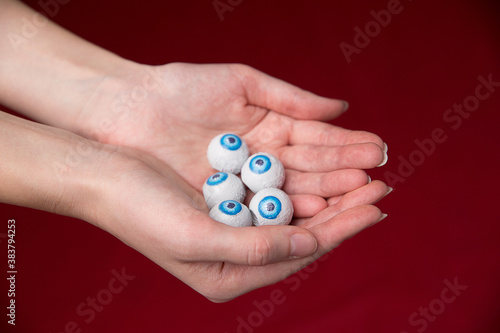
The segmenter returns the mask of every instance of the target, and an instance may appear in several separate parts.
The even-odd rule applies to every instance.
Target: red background
[[[3,284],[0,329],[10,332],[63,332],[74,323],[83,332],[321,332],[500,332],[499,304],[500,292],[500,221],[498,210],[499,163],[498,132],[500,89],[492,94],[455,129],[443,117],[448,109],[474,95],[479,75],[500,83],[499,7],[494,1],[463,1],[401,0],[402,12],[394,16],[348,64],[339,46],[342,41],[353,45],[356,26],[363,30],[373,18],[369,11],[386,9],[389,0],[365,1],[298,1],[232,0],[234,11],[224,13],[222,22],[210,1],[121,1],[75,0],[61,6],[53,20],[83,37],[125,57],[142,63],[159,64],[177,61],[202,63],[219,62],[245,63],[318,94],[346,99],[351,103],[350,110],[333,123],[349,128],[369,130],[380,135],[389,145],[389,163],[383,168],[369,171],[372,178],[390,181],[389,174],[403,177],[392,183],[395,191],[378,205],[389,217],[382,223],[347,241],[322,261],[283,282],[250,293],[226,304],[213,304],[136,252],[109,235],[84,222],[24,208],[0,205],[1,270],[6,272],[6,247],[7,219],[16,218],[17,264],[16,327],[7,327],[5,313],[7,284]],[[134,278],[93,318],[77,313],[77,307],[89,297],[103,296],[113,276],[112,270],[121,271]],[[427,155],[421,154],[415,140],[428,141],[439,127],[447,139]],[[468,287],[456,297],[446,289],[445,279]],[[409,316],[431,305],[430,320],[416,314],[412,323]],[[418,166],[404,172],[401,161],[410,159]],[[36,1],[25,1],[39,11],[44,11]]]

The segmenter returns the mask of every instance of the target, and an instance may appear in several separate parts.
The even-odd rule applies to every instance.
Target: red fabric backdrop
[[[84,38],[135,61],[152,64],[180,61],[201,63],[220,62],[242,62],[321,95],[348,99],[352,108],[334,123],[349,128],[370,130],[382,136],[389,146],[389,163],[383,168],[369,171],[372,178],[385,180],[396,190],[379,205],[389,216],[384,222],[345,242],[320,262],[278,284],[257,290],[226,304],[213,304],[142,256],[109,235],[84,222],[24,208],[0,205],[1,274],[7,274],[7,219],[16,219],[17,235],[16,327],[6,325],[7,282],[2,283],[1,332],[390,332],[500,332],[499,304],[500,292],[500,220],[498,212],[499,155],[500,65],[499,6],[493,1],[372,0],[362,1],[219,0],[219,14],[212,1],[150,1],[73,1],[55,6],[55,0],[26,2]],[[94,310],[90,304],[97,299]]]

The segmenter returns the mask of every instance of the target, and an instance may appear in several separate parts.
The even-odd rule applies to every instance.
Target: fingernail
[[[384,145],[383,152],[387,154],[388,150],[388,146],[384,141]]]
[[[391,193],[393,190],[393,188],[392,187],[388,187],[388,188],[387,192],[379,199],[381,200]]]
[[[368,178],[368,183],[369,185],[372,181],[371,177],[369,175],[367,176]]]
[[[385,165],[387,163],[388,159],[388,155],[385,151],[384,154],[384,158],[381,164],[376,167],[381,167]]]
[[[317,247],[317,242],[315,238],[306,234],[295,234],[290,237],[291,247],[290,257],[294,258],[298,258],[307,256],[312,254],[316,251]]]
[[[382,216],[374,223],[377,223],[381,221],[387,217],[389,215],[387,214],[382,214]]]
[[[349,108],[349,103],[346,101],[342,101],[342,102],[344,105],[343,112],[347,111]]]
[[[392,187],[388,187],[388,190],[384,196],[384,197],[391,193],[394,189]]]

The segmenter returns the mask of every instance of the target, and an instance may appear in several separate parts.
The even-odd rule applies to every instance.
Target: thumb
[[[283,81],[270,76],[251,67],[247,66],[243,66],[240,68],[243,72],[243,84],[250,104],[275,111],[282,114],[298,119],[317,120],[330,120],[337,117],[347,110],[348,104],[346,101],[322,97]]]
[[[225,225],[221,223],[215,222],[212,229],[205,239],[197,256],[198,260],[214,261],[223,261],[237,264],[255,266],[261,266],[286,260],[293,258],[299,258],[309,256],[315,252],[318,246],[317,241],[311,232],[303,228],[292,226],[271,226],[249,227],[238,228]]]

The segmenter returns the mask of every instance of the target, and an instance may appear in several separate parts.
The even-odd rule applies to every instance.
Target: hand
[[[388,190],[382,182],[374,182],[345,196],[315,218],[298,220],[303,227],[289,226],[234,228],[214,221],[208,217],[202,196],[166,165],[154,157],[132,149],[95,143],[66,131],[34,123],[0,112],[0,128],[6,139],[0,142],[5,156],[1,174],[4,186],[0,188],[0,201],[71,216],[88,221],[110,232],[213,301],[225,301],[256,288],[276,282],[301,268],[305,264],[339,244],[344,239],[372,224],[382,216],[375,206],[367,206],[380,198]],[[32,172],[35,164],[38,172]],[[29,183],[25,178],[29,174]],[[305,259],[293,259],[298,256]]]
[[[111,197],[128,209],[110,209],[121,215],[106,219],[105,228],[213,301],[225,301],[256,288],[277,282],[339,245],[342,241],[381,219],[382,213],[372,205],[389,191],[385,184],[377,181],[367,185],[368,179],[364,171],[357,169],[374,167],[386,159],[382,140],[373,134],[345,130],[313,119],[329,119],[341,113],[344,107],[343,102],[318,97],[247,67],[238,65],[197,65],[173,64],[160,68],[162,85],[148,91],[148,97],[125,112],[118,113],[106,131],[94,131],[98,126],[88,126],[85,133],[94,135],[103,142],[132,147],[146,153],[140,158],[149,160],[147,166],[156,171],[144,179],[134,174],[146,175],[143,169],[135,170],[133,175],[126,176]],[[295,209],[294,226],[235,229],[215,222],[209,218],[200,192],[202,183],[213,171],[206,160],[206,148],[212,137],[223,132],[233,132],[242,136],[249,145],[251,152],[266,151],[278,156],[286,166],[287,180],[284,188],[291,196]],[[138,75],[113,93],[103,84],[104,89],[89,103],[80,117],[98,123],[108,106],[119,100],[123,106],[132,101],[120,96],[120,91],[126,96],[132,96],[134,89],[141,86],[145,76]],[[295,234],[303,235],[302,245],[292,250],[291,237]],[[292,260],[296,255],[305,258]]]
[[[9,153],[1,180],[8,185],[0,193],[1,201],[73,216],[91,222],[115,235],[212,300],[225,301],[255,288],[279,281],[336,246],[342,241],[381,219],[383,215],[372,204],[388,192],[385,184],[375,181],[367,185],[367,175],[360,169],[375,167],[387,158],[382,140],[371,133],[349,131],[316,121],[331,119],[339,115],[345,106],[344,102],[319,97],[242,65],[198,65],[176,64],[154,67],[133,64],[87,42],[49,22],[41,35],[15,51],[6,39],[0,41],[2,60],[0,70],[6,78],[0,82],[0,102],[38,121],[75,132],[114,145],[100,145],[64,131],[37,125],[15,125],[18,121],[7,120],[2,127],[9,131],[2,149]],[[287,180],[283,188],[292,196],[296,218],[291,226],[248,228],[232,228],[209,219],[200,191],[202,182],[212,173],[205,156],[208,142],[220,132],[234,132],[244,138],[252,152],[267,151],[279,157],[287,169]],[[3,19],[0,28],[6,31],[19,31],[24,23],[20,18],[34,15],[33,10],[17,1],[2,1],[0,5]],[[76,152],[81,163],[67,165]],[[26,175],[32,175],[29,185],[25,180]],[[37,173],[32,173],[32,165],[37,165]],[[59,160],[55,171],[52,164]]]
[[[77,123],[81,132],[102,142],[131,147],[149,153],[167,164],[194,188],[201,190],[202,183],[215,171],[209,166],[206,154],[207,145],[213,137],[224,132],[237,133],[246,141],[252,153],[263,151],[276,155],[286,167],[287,180],[283,190],[292,195],[300,195],[309,202],[307,211],[302,211],[299,204],[298,214],[312,216],[327,206],[324,199],[349,192],[367,183],[368,177],[362,169],[372,168],[380,164],[387,156],[383,150],[384,143],[378,136],[365,132],[345,130],[316,120],[327,120],[340,115],[346,106],[345,102],[320,97],[242,65],[208,65],[170,64],[154,68],[139,66],[123,74],[122,78],[105,81],[80,114]]]
[[[101,188],[95,218],[97,224],[149,258],[212,301],[217,302],[227,301],[254,289],[275,283],[294,273],[337,246],[343,241],[384,217],[373,204],[386,194],[389,189],[381,182],[375,181],[343,196],[336,202],[311,219],[296,220],[302,226],[272,226],[237,228],[218,223],[208,217],[201,195],[162,162],[148,155],[127,149],[120,149],[102,162],[96,177]],[[297,242],[294,250],[292,239]]]

